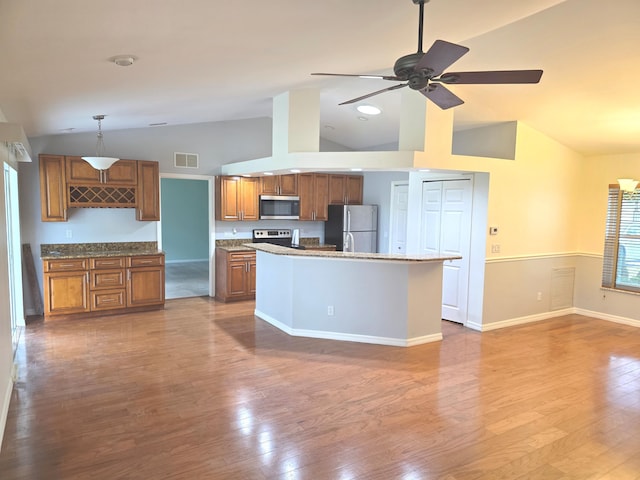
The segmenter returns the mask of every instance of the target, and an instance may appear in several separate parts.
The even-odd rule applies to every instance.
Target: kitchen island
[[[245,245],[257,251],[256,296],[255,315],[291,335],[398,346],[409,346],[442,340],[441,317],[443,262],[461,258],[457,256],[408,255],[297,250],[265,243],[253,243]]]

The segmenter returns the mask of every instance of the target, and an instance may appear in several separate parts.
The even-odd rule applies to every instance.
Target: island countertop
[[[351,252],[295,249],[266,243],[248,243],[244,246],[255,250],[278,255],[284,255],[300,257],[320,257],[330,259],[361,260],[386,261],[399,262],[415,262],[419,263],[428,262],[442,262],[446,260],[453,260],[462,258],[463,257],[452,255],[446,256],[436,255],[416,255]]]

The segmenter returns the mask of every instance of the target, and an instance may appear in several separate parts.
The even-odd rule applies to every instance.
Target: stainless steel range
[[[290,229],[254,229],[252,238],[254,243],[269,243],[282,246],[291,247],[292,243],[292,233]]]

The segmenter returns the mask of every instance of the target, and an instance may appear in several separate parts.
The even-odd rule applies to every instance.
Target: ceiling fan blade
[[[351,104],[370,97],[389,91],[395,90],[401,88],[408,86],[408,82],[403,84],[400,84],[376,91],[369,94],[358,97],[341,103],[339,105]]]
[[[440,76],[444,70],[455,62],[469,51],[469,48],[441,40],[436,40],[415,66],[415,70],[419,70],[428,69],[432,71],[431,76]]]
[[[419,91],[443,110],[463,104],[465,102],[442,85],[438,84],[430,84]]]
[[[395,76],[373,75],[351,74],[326,73],[325,73],[311,73],[311,75],[324,76],[333,76],[352,77],[356,77],[370,79],[379,79],[397,81],[401,81],[403,80]]]
[[[435,81],[450,84],[516,84],[537,83],[540,81],[543,71],[541,70],[514,70],[510,71],[490,71],[468,72],[448,72],[441,75],[440,78],[432,79]]]

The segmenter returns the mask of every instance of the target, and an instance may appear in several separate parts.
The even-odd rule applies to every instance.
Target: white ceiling
[[[358,150],[396,141],[400,92],[388,92],[367,101],[383,108],[383,115],[360,122],[353,106],[336,106],[339,102],[393,85],[383,80],[311,77],[310,72],[391,73],[396,58],[417,51],[418,7],[410,0],[278,0],[243,2],[214,0],[113,0],[97,2],[82,0],[0,0],[0,108],[9,121],[23,124],[29,136],[96,130],[93,114],[106,114],[103,129],[141,128],[153,123],[180,124],[271,116],[271,97],[291,89],[321,87],[321,136]],[[496,121],[520,120],[585,154],[640,152],[640,9],[638,0],[597,1],[593,0],[431,0],[425,7],[425,51],[437,37],[467,46],[472,50],[448,70],[452,71],[543,68],[544,74],[539,85],[461,85],[450,88],[467,102],[455,110],[456,129]],[[127,53],[139,58],[133,66],[122,68],[108,61],[110,57]]]

